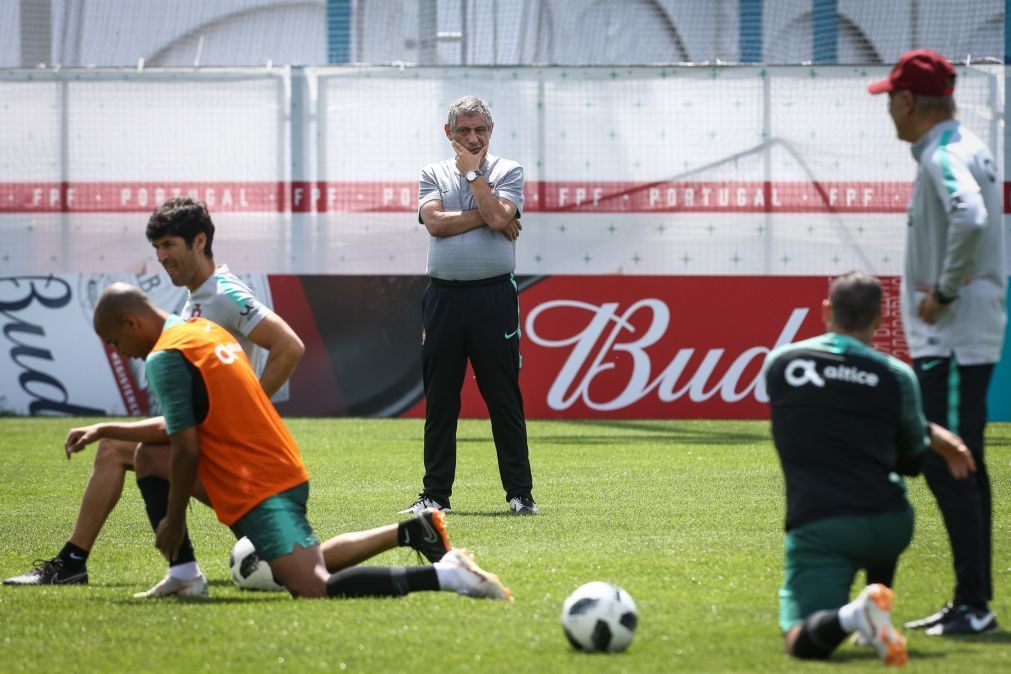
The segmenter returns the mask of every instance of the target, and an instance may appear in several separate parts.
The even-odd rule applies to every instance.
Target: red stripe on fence
[[[45,213],[64,212],[97,213],[149,212],[171,197],[189,196],[206,202],[212,211],[269,212],[283,212],[288,208],[286,198],[288,192],[282,182],[151,182],[124,181],[120,182],[30,182],[0,183],[0,213]]]
[[[149,212],[173,196],[189,196],[206,202],[213,212],[416,212],[418,187],[416,182],[353,181],[290,182],[222,181],[218,182],[125,181],[119,182],[0,182],[0,213],[122,213]],[[558,213],[715,213],[904,213],[912,187],[910,182],[835,181],[831,182],[689,181],[630,182],[616,181],[539,181],[526,184],[524,212]],[[1011,183],[1004,183],[1004,213],[1011,213]]]

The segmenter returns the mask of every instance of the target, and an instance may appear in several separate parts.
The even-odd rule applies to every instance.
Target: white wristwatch
[[[483,172],[480,170],[473,170],[466,173],[465,177],[468,183],[474,182],[478,177],[483,176]]]

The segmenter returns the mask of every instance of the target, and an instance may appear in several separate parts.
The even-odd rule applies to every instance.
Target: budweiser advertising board
[[[760,373],[765,356],[777,346],[823,333],[821,308],[831,277],[796,277],[558,276],[528,282],[520,297],[523,322],[521,384],[528,418],[768,418],[767,398]],[[904,358],[905,348],[898,311],[898,279],[886,279],[885,318],[874,345]],[[461,414],[472,418],[488,415],[470,371],[464,389]],[[423,416],[423,401],[407,412],[407,416]]]
[[[654,276],[559,276],[520,278],[523,364],[520,380],[529,418],[766,418],[766,393],[759,375],[764,358],[773,347],[822,333],[820,309],[830,277]],[[421,377],[421,298],[428,280],[422,276],[245,276],[261,298],[290,323],[306,344],[306,352],[287,389],[275,400],[282,414],[300,416],[424,416]],[[186,293],[162,275],[77,275],[5,277],[0,284],[7,348],[0,353],[0,410],[12,414],[141,415],[153,413],[140,361],[122,361],[93,334],[90,317],[97,296],[110,281],[125,280],[142,286],[168,311],[180,311]],[[881,350],[905,357],[897,304],[898,279],[887,278],[883,325],[874,342]],[[466,377],[462,398],[462,415],[482,418],[488,414],[471,375]]]

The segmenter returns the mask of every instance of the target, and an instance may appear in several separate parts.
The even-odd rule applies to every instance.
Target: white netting
[[[37,0],[0,2],[0,66],[127,66],[144,59],[148,66],[195,66],[344,63],[385,64],[396,62],[427,65],[638,65],[694,62],[837,63],[891,63],[908,48],[931,47],[960,62],[968,58],[1003,61],[1004,3],[999,0],[890,0],[886,2],[801,0],[715,0],[711,2],[668,0],[221,0]]]

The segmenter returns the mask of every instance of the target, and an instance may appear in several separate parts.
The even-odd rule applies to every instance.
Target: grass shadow
[[[291,601],[290,595],[284,592],[257,592],[255,596],[197,597],[169,597],[154,599],[125,597],[109,600],[109,602],[118,606],[136,607],[157,605],[161,603],[181,604],[205,606],[258,603],[281,601],[287,602]]]
[[[507,510],[497,511],[461,511],[454,508],[449,515],[451,517],[459,516],[466,517],[487,517],[498,518],[500,517],[520,519],[535,518],[540,514],[526,515],[522,515],[513,513]]]
[[[1011,632],[998,628],[996,631],[977,635],[949,635],[941,638],[954,643],[969,644],[1007,644],[1011,643]]]
[[[882,664],[881,659],[872,648],[858,649],[860,648],[852,648],[848,649],[841,649],[832,653],[828,660],[829,662],[848,663],[868,663],[873,662],[878,665]],[[935,660],[941,658],[947,658],[949,654],[945,653],[931,652],[924,652],[909,648],[908,652],[910,664],[918,660]]]
[[[666,420],[604,420],[585,421],[589,425],[615,429],[620,432],[637,431],[653,432],[662,437],[684,441],[708,444],[734,444],[742,442],[764,442],[770,440],[768,425],[756,422],[754,430],[737,430],[727,433],[726,424],[709,421],[687,421],[682,425]]]
[[[628,420],[624,419],[558,420],[538,420],[536,430],[530,432],[529,438],[531,442],[547,442],[561,444],[607,445],[611,444],[632,445],[630,444],[664,441],[702,445],[733,445],[771,442],[768,423],[757,422],[750,424],[754,429],[741,429],[739,425],[733,430],[728,432],[726,423],[709,420],[687,420],[682,423],[661,419]],[[494,440],[489,432],[478,435],[458,435],[457,444],[490,443]],[[566,427],[584,429],[576,433],[563,432]],[[586,433],[592,429],[600,429],[599,433]],[[610,429],[614,430],[615,434],[607,434]]]

